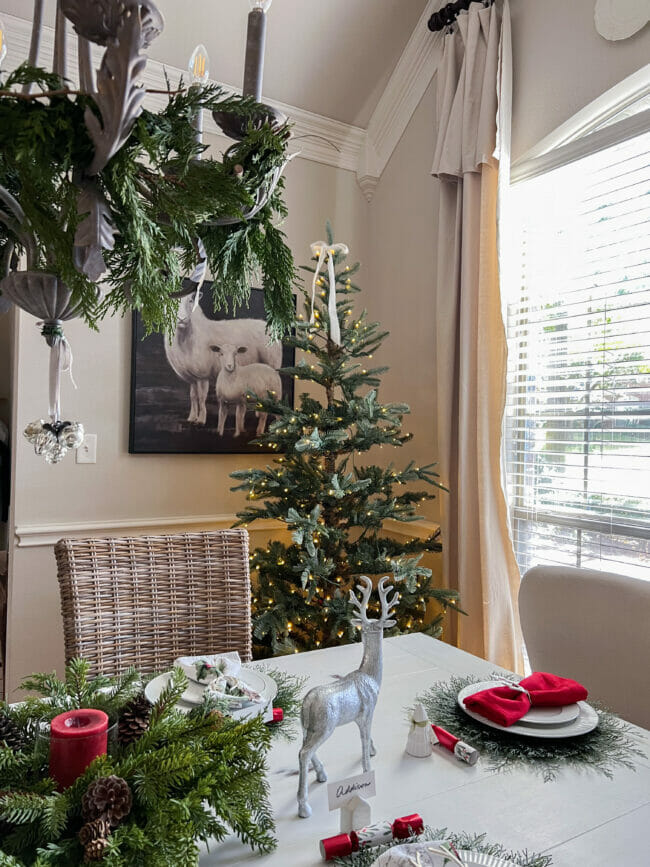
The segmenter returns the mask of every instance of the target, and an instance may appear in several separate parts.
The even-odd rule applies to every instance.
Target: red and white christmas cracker
[[[365,848],[379,846],[394,839],[404,839],[422,833],[424,826],[422,818],[416,813],[395,819],[393,822],[385,821],[379,822],[362,829],[341,834],[321,840],[319,845],[322,858],[327,861],[339,857],[343,857]]]
[[[440,727],[432,724],[432,729],[436,739],[439,744],[452,753],[460,760],[465,762],[470,765],[475,765],[479,758],[479,753],[476,749],[462,741],[457,737]]]

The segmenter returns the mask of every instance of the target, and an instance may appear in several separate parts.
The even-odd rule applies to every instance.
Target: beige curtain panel
[[[438,131],[432,172],[440,181],[440,200],[436,302],[436,355],[438,386],[438,432],[441,475],[451,494],[440,497],[446,581],[460,592],[462,605],[469,617],[459,617],[453,639],[462,648],[510,669],[521,670],[521,641],[516,605],[519,577],[508,526],[508,516],[501,475],[501,448],[506,376],[506,345],[500,298],[497,233],[498,191],[509,162],[509,127],[511,76],[510,10],[506,2],[486,7],[476,3],[459,16],[454,30],[443,37],[443,57],[438,72]]]

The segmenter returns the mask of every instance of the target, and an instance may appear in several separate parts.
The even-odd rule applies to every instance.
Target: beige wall
[[[242,495],[231,493],[229,472],[263,458],[234,456],[128,455],[130,366],[130,321],[114,319],[103,322],[100,334],[93,333],[79,320],[65,325],[74,353],[74,376],[79,388],[76,392],[64,376],[62,400],[66,417],[83,421],[88,432],[98,434],[98,456],[96,465],[76,465],[71,455],[60,466],[47,466],[21,437],[17,437],[19,473],[16,480],[15,525],[19,532],[24,527],[174,517],[233,514],[243,503]],[[16,547],[10,589],[8,684],[13,689],[27,673],[60,667],[63,657],[58,594],[52,547]],[[323,237],[326,218],[331,220],[339,237],[346,239],[354,256],[366,260],[366,204],[353,174],[297,158],[287,169],[287,199],[290,215],[284,227],[298,264],[309,261],[309,243]],[[32,317],[21,313],[19,322],[17,402],[17,429],[47,413],[47,349]],[[251,544],[262,543],[264,533],[256,533]]]
[[[650,25],[629,39],[616,42],[605,40],[597,33],[594,23],[595,0],[511,0],[514,75],[512,155],[515,159],[601,94],[650,61]]]
[[[435,82],[428,89],[380,179],[368,218],[371,257],[363,271],[366,289],[365,300],[372,318],[380,321],[391,334],[374,360],[391,368],[383,377],[381,396],[384,401],[405,402],[411,407],[411,415],[405,418],[404,430],[413,434],[413,440],[400,449],[389,449],[384,458],[402,464],[413,458],[419,465],[436,461],[435,376],[434,315],[433,292],[435,281],[438,198],[437,183],[430,175],[435,118]],[[437,509],[435,502],[423,504],[422,513],[435,520]]]

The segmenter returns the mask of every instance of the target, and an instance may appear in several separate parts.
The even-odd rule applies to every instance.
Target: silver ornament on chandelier
[[[64,458],[69,450],[78,448],[84,440],[84,428],[80,422],[61,421],[61,401],[60,397],[62,373],[67,372],[74,387],[77,388],[72,373],[73,356],[70,344],[64,333],[61,320],[54,319],[37,323],[50,349],[49,380],[49,423],[41,419],[28,424],[24,431],[24,435],[33,446],[37,455],[42,455],[48,463],[57,463]]]

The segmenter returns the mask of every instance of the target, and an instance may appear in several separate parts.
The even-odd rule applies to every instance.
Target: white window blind
[[[510,271],[506,323],[509,349],[506,412],[506,477],[515,552],[522,572],[535,564],[562,564],[609,570],[650,578],[650,132],[512,187],[514,235],[506,252]]]

